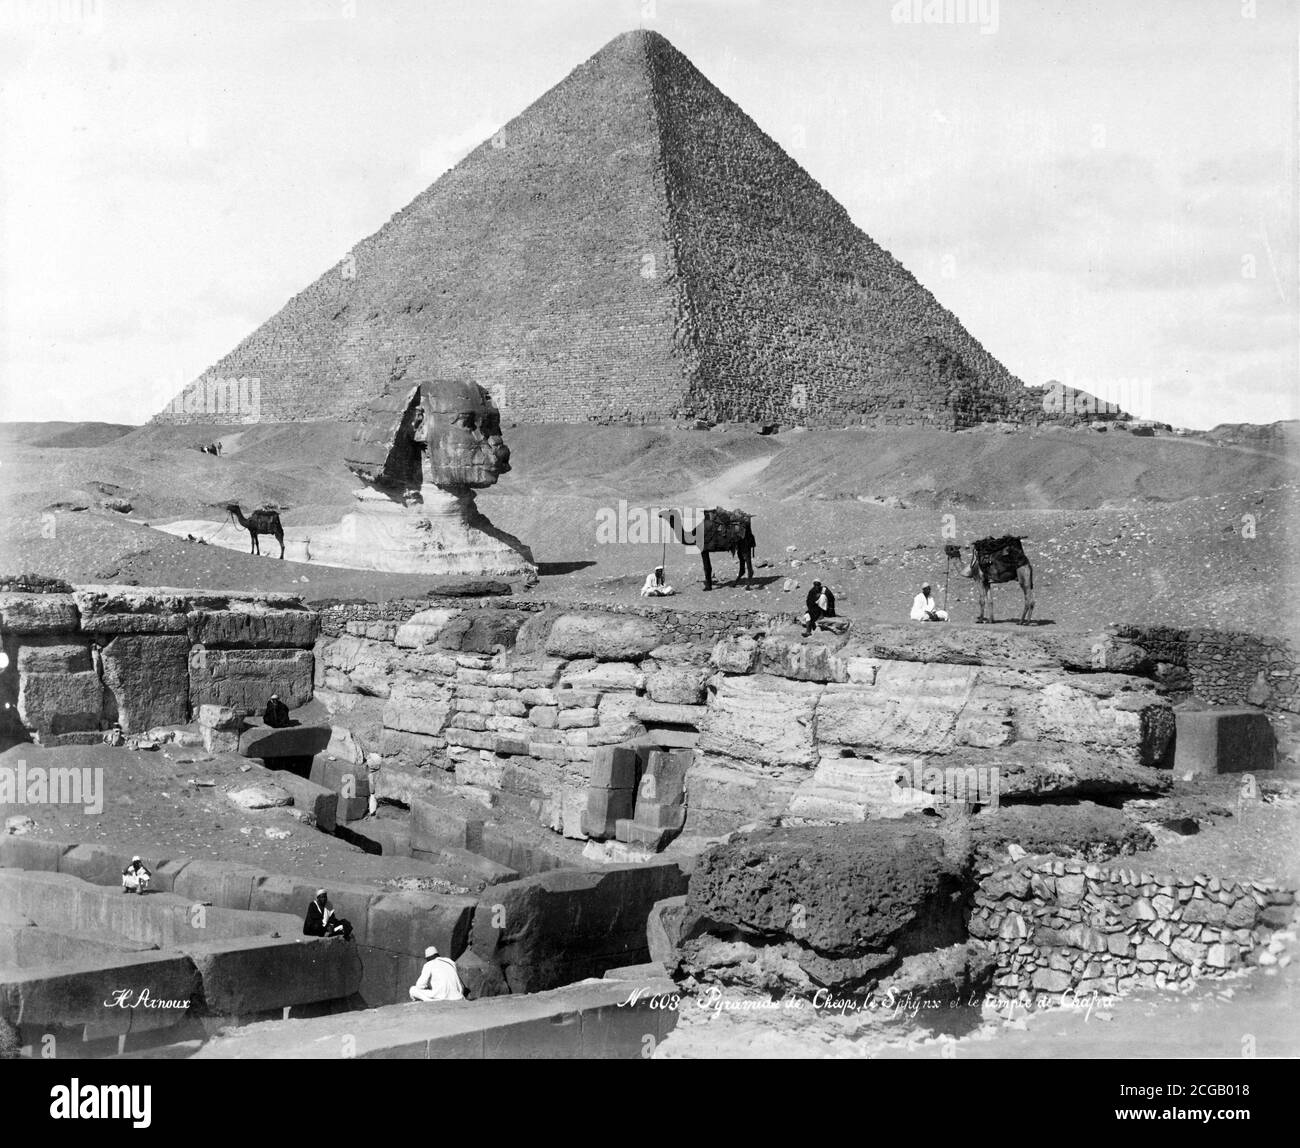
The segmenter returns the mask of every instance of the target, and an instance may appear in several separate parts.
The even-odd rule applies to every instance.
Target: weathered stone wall
[[[1300,751],[1300,667],[1295,643],[1289,637],[1197,628],[1187,629],[1150,626],[1124,626],[1119,633],[1146,650],[1161,688],[1175,703],[1192,699],[1214,706],[1257,706],[1266,713],[1276,736],[1279,755],[1293,760]]]
[[[319,643],[316,686],[324,699],[342,708],[359,694],[382,700],[381,754],[397,762],[452,771],[458,784],[480,789],[569,837],[594,836],[584,819],[592,792],[613,783],[592,780],[592,764],[600,748],[637,742],[696,751],[686,775],[688,829],[715,833],[774,814],[838,821],[900,815],[920,800],[921,767],[996,779],[999,798],[1158,792],[1170,777],[1162,765],[1173,728],[1172,706],[1139,671],[1145,653],[1111,633],[1015,635],[970,627],[868,626],[853,637],[821,633],[809,641],[766,624],[738,632],[720,615],[672,632],[674,615],[641,610],[532,613],[495,604],[495,608],[429,607],[404,620],[348,618],[339,637]],[[726,635],[716,640],[670,641],[717,626]],[[1096,670],[1099,649],[1109,670]]]
[[[0,675],[0,719],[8,736],[29,735],[43,745],[95,742],[116,722],[127,735],[143,733],[153,727],[188,723],[200,704],[228,705],[245,714],[260,712],[273,692],[293,708],[311,700],[314,643],[319,632],[319,617],[294,596],[270,594],[229,595],[193,590],[84,585],[66,593],[0,593],[0,642],[9,662]]]
[[[991,785],[1001,799],[1159,790],[1169,775],[1161,769],[1174,726],[1172,707],[1138,671],[1143,653],[1107,632],[1050,635],[1000,634],[977,628],[876,625],[862,628],[851,637],[821,634],[808,643],[784,636],[738,637],[717,644],[710,661],[716,670],[694,764],[688,778],[689,826],[711,831],[732,828],[742,820],[782,813],[822,820],[861,820],[867,816],[899,816],[922,799],[916,792],[926,769]]]
[[[358,693],[383,701],[378,751],[388,760],[453,772],[457,784],[502,799],[516,811],[573,838],[586,838],[582,825],[593,758],[598,748],[631,741],[662,725],[669,745],[693,746],[703,704],[708,646],[668,642],[653,618],[636,611],[567,614],[554,610],[527,611],[496,603],[489,609],[460,605],[428,607],[403,620],[348,618],[339,637],[322,640],[318,647],[316,689],[324,701],[340,707]]]
[[[1171,692],[1181,696],[1191,694],[1212,705],[1258,705],[1270,712],[1300,713],[1300,663],[1294,642],[1285,637],[1197,628],[1190,629],[1150,626],[1121,626],[1118,635],[1143,647],[1154,662],[1186,671],[1186,677],[1162,672],[1170,680]]]
[[[1295,891],[1270,882],[1232,882],[1202,874],[1186,877],[1047,858],[1032,858],[1011,865],[982,868],[969,923],[970,935],[985,942],[1000,962],[994,984],[1001,989],[1048,994],[1114,994],[1144,987],[1170,988],[1198,975],[1217,975],[1260,960],[1262,941],[1292,918]]]
[[[363,628],[348,629],[350,623],[393,623],[391,627],[371,629],[372,634],[396,633],[396,626],[436,604],[455,609],[494,609],[536,613],[559,608],[535,597],[502,597],[475,600],[426,598],[389,600],[383,603],[358,602],[332,603],[319,609],[322,635],[336,637],[344,633],[363,633]],[[734,631],[770,625],[770,615],[757,611],[677,611],[637,605],[608,604],[599,606],[601,614],[628,615],[649,619],[658,627],[666,642],[714,641]]]

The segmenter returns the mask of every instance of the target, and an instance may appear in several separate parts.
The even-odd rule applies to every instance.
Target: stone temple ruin
[[[844,208],[660,34],[641,30],[620,35],[471,153],[183,391],[154,421],[170,423],[278,422],[353,417],[397,381],[467,374],[488,388],[506,418],[527,422],[691,418],[841,426],[913,424],[952,428],[994,421],[1037,422],[1045,418],[1041,388],[1025,388],[901,264],[853,224]],[[259,383],[256,410],[229,403],[228,381],[251,379]]]
[[[13,817],[0,838],[0,1052],[55,1047],[58,1055],[332,1058],[642,1057],[691,1033],[657,998],[722,989],[759,999],[910,992],[963,1006],[982,992],[1056,1004],[1073,994],[1175,989],[1278,960],[1296,896],[1288,882],[1143,865],[1155,831],[1194,820],[1172,781],[1240,772],[1254,801],[1281,757],[1295,757],[1300,684],[1290,643],[1258,635],[1120,625],[1079,632],[848,622],[809,634],[781,615],[554,603],[483,581],[462,597],[440,583],[419,600],[306,602],[301,596],[31,582],[0,591],[0,798],[93,755],[115,801],[155,755],[195,773],[176,802],[261,844],[294,836],[294,850],[221,856],[230,838],[160,851],[89,823]],[[536,572],[528,546],[488,523],[473,498],[510,469],[500,421],[739,419],[775,424],[967,426],[1098,415],[1092,395],[1022,386],[810,177],[660,35],[638,31],[617,38],[480,147],[245,340],[157,418],[163,422],[353,420],[359,429],[345,462],[364,485],[343,524],[312,536],[313,561],[380,571],[498,576],[528,586]],[[455,963],[467,1000],[413,1005],[406,996],[431,944]],[[302,912],[321,885],[352,929],[352,941],[304,935]],[[257,414],[209,402],[212,389],[257,378]],[[122,897],[119,877],[137,851],[154,875],[148,895]],[[288,727],[260,719],[274,694],[296,715]]]
[[[1158,821],[1175,774],[1271,769],[1276,741],[1293,747],[1294,655],[1285,646],[1239,635],[1117,627],[1092,633],[1000,633],[981,628],[872,625],[803,639],[796,628],[759,614],[552,607],[529,597],[319,605],[280,596],[85,587],[0,596],[9,737],[29,738],[32,763],[54,763],[62,749],[99,742],[114,721],[128,738],[118,770],[142,742],[195,749],[210,770],[239,761],[225,796],[280,790],[304,823],[400,868],[402,886],[362,877],[329,881],[330,896],[355,927],[355,943],[302,937],[297,924],[319,878],[222,861],[146,855],[157,885],[147,898],[120,898],[115,883],[133,848],[31,832],[0,836],[0,1012],[22,1047],[57,1031],[64,1045],[94,1053],[177,1045],[203,1056],[337,1056],[346,1032],[364,1056],[643,1055],[645,1037],[666,1038],[677,1014],[617,1007],[631,992],[677,993],[677,982],[765,993],[874,992],[905,985],[942,993],[990,988],[1042,997],[1184,984],[1270,959],[1273,933],[1289,921],[1295,892],[1279,883],[1142,870],[1149,832],[1118,807],[1135,801]],[[455,959],[470,1000],[427,1008],[402,1003],[430,942]],[[108,982],[186,1004],[105,1017],[97,1002]],[[270,731],[255,718],[272,692],[327,718]],[[1243,702],[1262,671],[1278,684],[1264,705],[1217,710],[1202,703]]]

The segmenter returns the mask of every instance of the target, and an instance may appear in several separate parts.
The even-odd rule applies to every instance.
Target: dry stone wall
[[[1254,706],[1263,710],[1272,725],[1280,755],[1294,759],[1300,752],[1300,668],[1295,641],[1283,636],[1194,628],[1127,626],[1119,630],[1125,639],[1136,643],[1146,650],[1155,676],[1172,701],[1215,706]]]
[[[0,718],[8,736],[29,736],[43,745],[95,743],[116,723],[126,735],[143,734],[153,727],[187,724],[203,703],[231,707],[241,714],[260,713],[273,692],[293,708],[312,698],[313,646],[319,632],[319,616],[294,596],[270,594],[230,595],[202,591],[82,585],[67,593],[0,593],[0,642],[8,659],[0,677]]]
[[[1295,891],[1272,882],[1234,882],[1202,874],[1182,877],[1050,858],[1031,858],[1014,864],[982,868],[968,929],[996,955],[998,966],[994,984],[1001,990],[1058,996],[1121,993],[1135,989],[1175,987],[1199,975],[1219,975],[1259,961],[1270,932],[1286,925],[1293,912]]]
[[[1287,638],[1233,631],[1127,626],[1120,629],[1121,636],[1142,646],[1153,661],[1163,664],[1162,675],[1171,681],[1171,692],[1180,697],[1192,694],[1211,705],[1257,705],[1269,712],[1300,713],[1300,675],[1295,644]],[[1181,677],[1169,671],[1185,670]]]

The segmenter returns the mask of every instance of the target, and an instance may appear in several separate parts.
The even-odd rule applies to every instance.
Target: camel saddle
[[[698,530],[702,536],[703,545],[701,549],[709,552],[730,551],[734,553],[738,548],[744,545],[750,533],[752,516],[747,512],[714,508],[705,511],[703,522]]]
[[[977,564],[984,579],[993,583],[1015,581],[1018,569],[1030,564],[1023,549],[1021,536],[1006,535],[999,537],[988,537],[977,540],[973,544]]]

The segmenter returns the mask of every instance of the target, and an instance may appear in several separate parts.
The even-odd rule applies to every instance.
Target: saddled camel
[[[712,553],[729,553],[738,559],[739,566],[735,584],[739,584],[742,576],[753,582],[752,555],[756,545],[752,530],[752,517],[746,512],[714,508],[705,510],[692,531],[685,529],[683,513],[675,509],[661,512],[661,516],[671,527],[678,541],[698,548],[701,555],[706,591],[713,589]]]
[[[978,540],[969,547],[960,548],[959,555],[969,548],[970,555],[957,570],[960,575],[975,581],[977,586],[979,607],[978,623],[994,622],[991,591],[991,585],[999,583],[1018,581],[1025,599],[1019,624],[1028,624],[1032,617],[1035,603],[1033,568],[1023,550],[1020,537],[1008,535],[998,538],[986,538]]]
[[[264,534],[274,537],[280,544],[280,559],[284,559],[284,533],[278,512],[269,508],[261,508],[254,511],[246,518],[237,503],[230,503],[226,508],[233,518],[245,529],[249,531],[251,541],[250,554],[260,554],[259,536]]]

